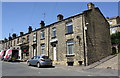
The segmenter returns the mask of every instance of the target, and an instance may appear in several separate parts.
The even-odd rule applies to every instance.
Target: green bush
[[[117,32],[111,35],[111,41],[112,45],[115,44],[120,44],[120,32]]]

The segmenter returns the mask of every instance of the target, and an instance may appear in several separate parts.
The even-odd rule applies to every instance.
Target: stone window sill
[[[74,57],[76,55],[66,55],[66,57]]]

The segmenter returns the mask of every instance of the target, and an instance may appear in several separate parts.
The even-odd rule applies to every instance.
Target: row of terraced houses
[[[20,32],[20,36],[17,36],[15,33],[7,39],[3,40],[3,50],[11,48],[19,49],[22,51],[21,56],[22,54],[22,58],[21,59],[25,61],[26,60],[34,56],[41,55],[46,55],[50,57],[53,61],[54,64],[58,64],[67,65],[67,62],[74,62],[74,65],[79,65],[79,64],[81,61],[83,65],[88,65],[93,63],[101,59],[110,55],[112,51],[111,50],[110,30],[110,26],[107,20],[103,15],[98,7],[94,7],[96,6],[92,3],[88,3],[87,6],[88,6],[88,10],[86,10],[81,13],[64,19],[64,16],[61,14],[60,13],[57,17],[58,21],[46,26],[43,20],[40,23],[40,28],[33,30],[32,31],[32,26],[29,26],[28,31],[28,33]]]

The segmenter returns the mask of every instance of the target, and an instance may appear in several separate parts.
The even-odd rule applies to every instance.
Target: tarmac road
[[[85,70],[80,69],[80,67],[73,67],[61,66],[49,67],[39,68],[32,66],[27,66],[27,64],[25,64],[17,62],[0,62],[1,65],[2,63],[2,76],[118,76],[118,72],[117,70],[107,69],[97,69],[97,68]]]

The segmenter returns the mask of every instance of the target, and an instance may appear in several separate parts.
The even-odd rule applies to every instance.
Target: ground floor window
[[[67,40],[67,55],[73,55],[74,53],[74,45],[73,40],[69,40],[68,42]]]
[[[45,54],[45,44],[41,44],[41,54]]]

